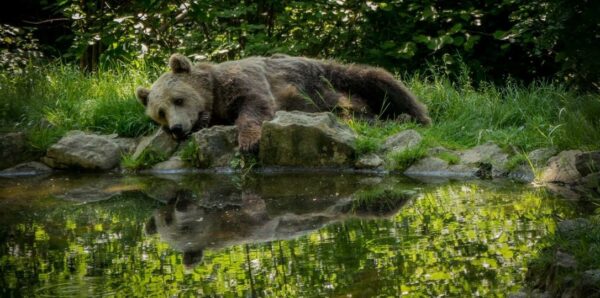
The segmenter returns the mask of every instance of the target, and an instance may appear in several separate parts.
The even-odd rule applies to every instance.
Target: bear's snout
[[[177,125],[170,126],[169,131],[178,139],[182,139],[186,136],[182,125],[180,124],[175,124]]]

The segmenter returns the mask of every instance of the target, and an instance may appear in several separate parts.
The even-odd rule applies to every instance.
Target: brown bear
[[[426,108],[404,85],[383,69],[362,65],[346,65],[331,61],[289,56],[280,54],[269,57],[252,57],[240,60],[214,64],[205,63],[194,65],[186,56],[175,54],[170,57],[169,64],[172,72],[165,73],[156,80],[150,89],[139,87],[136,92],[139,100],[146,108],[146,113],[156,122],[177,139],[184,139],[192,132],[208,126],[236,124],[239,132],[238,138],[240,149],[244,151],[255,149],[260,139],[262,122],[272,119],[277,110],[296,110],[308,112],[329,111],[336,111],[358,116],[382,116],[391,120],[405,113],[418,122],[426,125],[430,123]]]

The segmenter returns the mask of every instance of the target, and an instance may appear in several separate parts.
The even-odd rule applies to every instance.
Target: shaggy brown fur
[[[408,114],[419,123],[427,125],[431,122],[424,105],[418,101],[404,85],[383,69],[362,65],[345,65],[334,62],[282,55],[276,55],[272,57],[254,57],[217,64],[204,64],[194,65],[184,56],[174,53],[169,62],[172,72],[163,74],[153,85],[151,89],[137,88],[137,95],[140,101],[146,108],[146,113],[175,137],[179,139],[185,138],[188,134],[203,127],[220,124],[236,124],[239,132],[238,140],[241,150],[249,150],[255,148],[260,138],[262,122],[272,119],[276,110],[297,110],[310,112],[331,111],[358,116],[369,116],[380,115],[384,117],[394,119],[402,114]]]

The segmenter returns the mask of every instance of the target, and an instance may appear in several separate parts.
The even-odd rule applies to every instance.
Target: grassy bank
[[[102,69],[92,74],[82,73],[76,66],[51,63],[47,65],[30,66],[21,76],[0,72],[0,126],[3,131],[27,131],[32,149],[43,151],[68,130],[78,129],[117,134],[130,137],[144,134],[153,129],[151,121],[144,116],[143,109],[135,99],[134,92],[136,86],[150,84],[149,77],[159,72],[158,68],[140,63],[125,65],[115,65]]]
[[[377,150],[384,138],[406,128],[416,128],[425,138],[426,146],[442,145],[451,148],[464,148],[489,141],[493,141],[504,147],[526,152],[539,147],[553,146],[562,149],[600,149],[600,98],[597,94],[577,94],[559,85],[539,82],[526,86],[509,80],[504,87],[490,85],[472,86],[467,73],[460,78],[451,81],[448,77],[433,71],[427,74],[415,75],[405,78],[407,85],[427,104],[435,124],[425,129],[416,125],[382,121],[371,123],[351,120],[347,123],[360,134],[358,144],[359,152],[364,153]],[[135,99],[134,90],[137,85],[148,85],[164,68],[137,62],[129,64],[120,64],[102,68],[94,74],[83,73],[74,66],[55,63],[30,67],[24,74],[17,76],[0,72],[0,125],[4,131],[19,130],[28,132],[33,150],[44,150],[66,131],[76,129],[96,131],[104,133],[116,133],[122,136],[139,136],[154,128],[152,124],[143,113],[143,109]]]
[[[506,86],[500,87],[486,84],[475,89],[466,77],[453,83],[446,77],[436,74],[428,76],[411,76],[406,82],[416,95],[427,104],[434,123],[431,127],[424,128],[409,124],[400,124],[389,122],[368,123],[359,121],[348,122],[360,135],[358,143],[359,152],[375,151],[386,137],[404,129],[411,128],[417,129],[424,137],[426,146],[443,146],[453,149],[465,148],[492,141],[503,147],[521,152],[527,152],[540,147],[555,147],[559,149],[579,149],[588,150],[600,148],[600,108],[600,94],[577,94],[559,85],[543,82],[537,82],[528,86],[524,86],[514,81],[507,81]]]

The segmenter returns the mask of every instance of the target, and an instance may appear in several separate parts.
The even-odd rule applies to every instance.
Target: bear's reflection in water
[[[396,213],[407,200],[410,195],[405,192],[393,191],[385,187],[396,183],[374,183],[367,179],[349,180],[348,184],[340,185],[331,180],[324,180],[308,177],[302,179],[262,178],[243,186],[235,183],[209,183],[200,190],[180,189],[168,201],[165,206],[157,210],[147,222],[145,227],[147,234],[159,234],[160,238],[176,250],[182,252],[184,265],[189,268],[198,264],[201,260],[205,249],[218,249],[240,244],[255,243],[294,238],[318,229],[328,224],[354,217],[388,216]],[[377,198],[378,194],[384,197]]]

